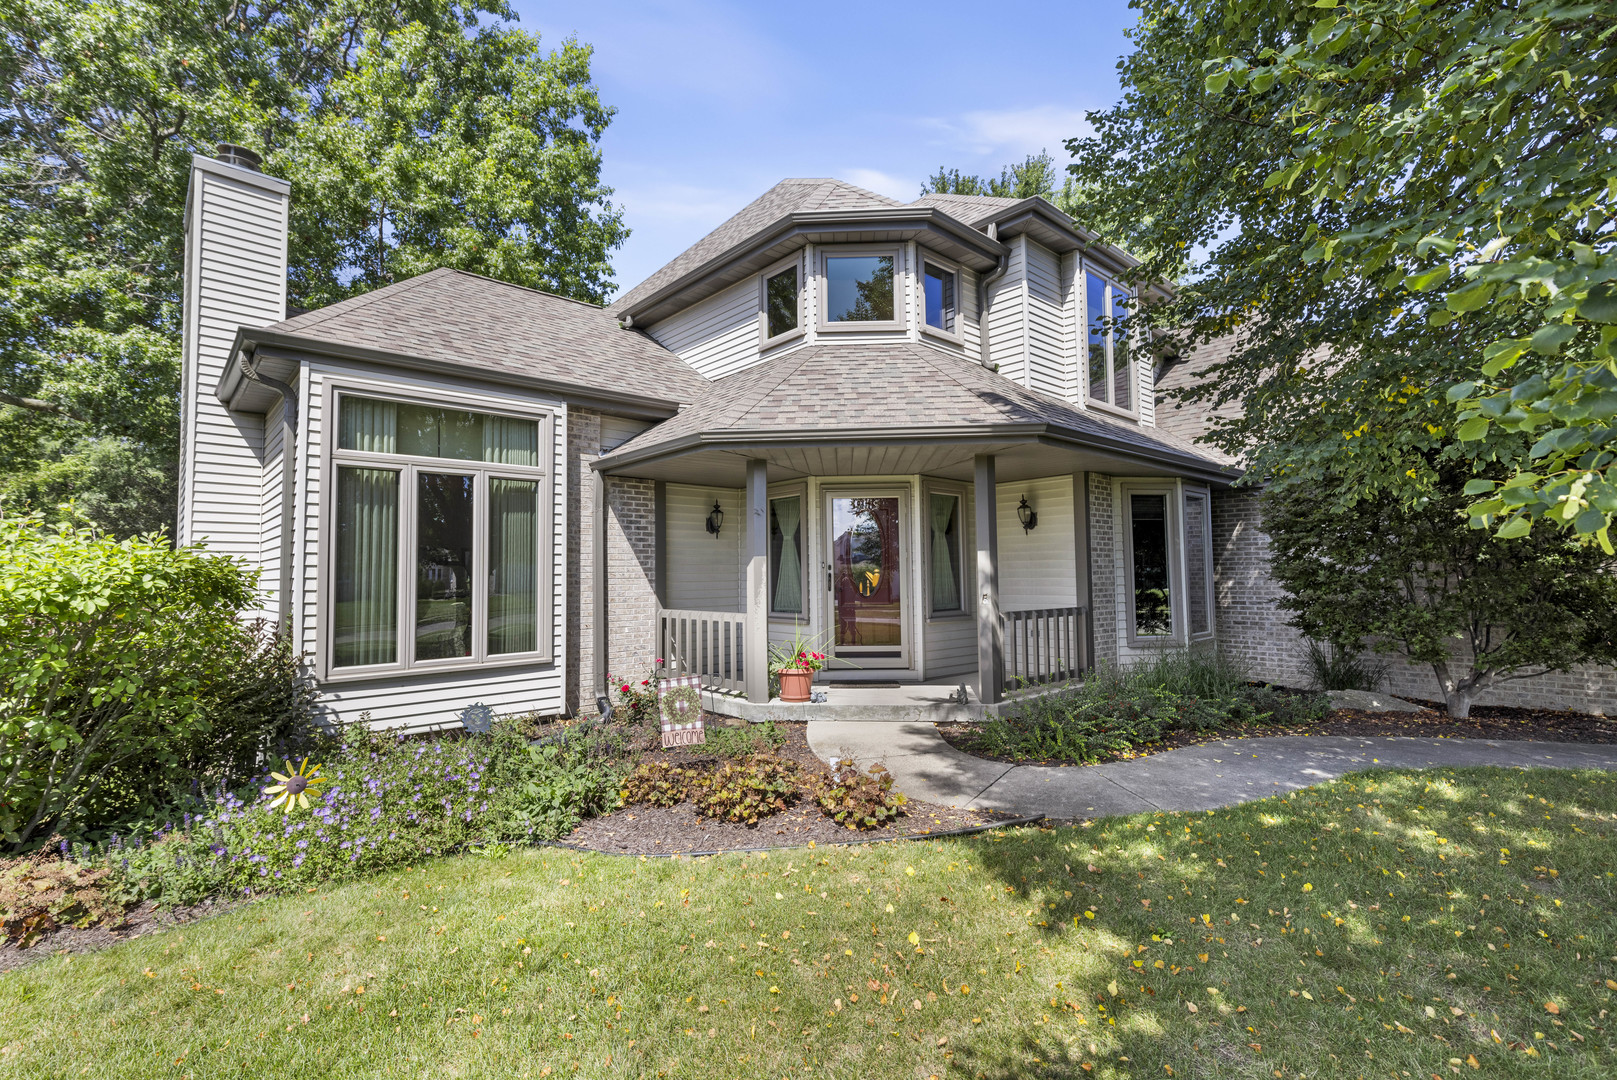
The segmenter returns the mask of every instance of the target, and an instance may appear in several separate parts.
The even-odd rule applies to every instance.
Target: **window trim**
[[[778,485],[769,485],[766,489],[766,504],[778,499],[796,497],[800,499],[800,517],[799,528],[802,540],[802,548],[799,571],[801,580],[803,610],[799,612],[778,612],[773,606],[775,591],[773,569],[766,557],[767,584],[769,605],[768,620],[776,622],[791,621],[808,624],[811,612],[811,598],[809,592],[810,577],[809,573],[810,539],[809,533],[811,512],[809,505],[808,486],[805,481],[794,481]]]
[[[1089,308],[1087,275],[1094,275],[1107,285],[1107,312],[1103,317],[1110,317],[1112,290],[1119,290],[1133,304],[1138,305],[1139,297],[1120,283],[1111,275],[1086,262],[1081,262],[1077,269],[1080,286],[1076,291],[1083,311],[1080,321],[1079,343],[1084,355],[1084,373],[1083,400],[1086,406],[1126,418],[1136,419],[1140,416],[1141,396],[1137,363],[1130,383],[1132,408],[1125,409],[1106,399],[1095,398],[1090,392],[1093,378],[1093,357],[1089,330],[1092,321]],[[1108,329],[1102,360],[1106,374],[1105,385],[1109,396],[1112,392],[1115,378],[1114,361],[1115,331]],[[1138,315],[1137,306],[1130,314],[1131,324]]]
[[[1180,496],[1181,485],[1174,481],[1121,481],[1118,485],[1116,502],[1121,520],[1122,553],[1126,642],[1129,647],[1142,648],[1182,646],[1186,644],[1186,625],[1181,568],[1183,549],[1183,522]],[[1169,578],[1170,633],[1159,636],[1140,636],[1136,631],[1134,548],[1132,530],[1131,495],[1164,495],[1167,539],[1166,555]]]
[[[847,333],[903,331],[907,328],[908,316],[904,279],[909,272],[902,245],[885,245],[837,246],[821,248],[816,254],[819,283],[818,294],[817,331],[824,333]],[[889,254],[894,260],[894,319],[889,321],[831,322],[828,316],[829,291],[828,260],[841,257],[878,257]]]
[[[964,319],[963,288],[964,280],[960,264],[936,255],[921,247],[917,253],[916,281],[917,285],[917,321],[921,334],[934,337],[956,344],[964,345],[965,340],[962,328]],[[955,283],[954,330],[948,331],[931,326],[926,320],[925,285],[926,267],[929,263],[953,275]]]
[[[523,666],[557,666],[554,637],[554,525],[557,512],[554,467],[557,409],[537,403],[529,406],[507,399],[357,378],[326,376],[321,394],[321,409],[318,532],[314,666],[317,682],[327,684]],[[482,603],[474,607],[473,630],[475,645],[473,658],[414,661],[415,563],[408,544],[416,528],[416,477],[420,472],[474,475],[474,540],[486,563],[488,556],[487,488],[490,477],[538,481],[537,648],[525,653],[487,655],[487,581],[484,573],[473,574]],[[378,468],[399,472],[398,649],[394,663],[339,667],[334,664],[334,606],[332,597],[336,542],[337,469],[344,466]],[[534,467],[341,449],[337,447],[340,430],[339,409],[343,395],[441,407],[449,405],[479,413],[537,422],[540,465]]]
[[[1200,500],[1205,542],[1205,564],[1200,575],[1196,574],[1196,568],[1191,566],[1188,542],[1182,543],[1186,579],[1185,596],[1185,626],[1188,639],[1193,642],[1203,642],[1216,637],[1216,605],[1211,508],[1212,501],[1210,489],[1197,486],[1182,485],[1180,501],[1183,507],[1183,522],[1189,523],[1191,500]],[[1189,602],[1190,581],[1199,577],[1205,590],[1208,617],[1206,630],[1197,634],[1191,624]]]
[[[803,256],[799,252],[768,267],[759,273],[757,281],[758,295],[758,306],[759,346],[761,350],[773,348],[806,336],[808,316],[806,308],[807,285]],[[768,332],[768,283],[771,278],[794,266],[798,272],[798,318],[796,327],[777,335],[770,336]]]
[[[968,485],[947,481],[927,479],[923,482],[920,503],[925,509],[925,518],[917,522],[921,539],[923,577],[922,584],[925,594],[925,617],[928,622],[942,622],[975,619],[975,611],[967,601],[974,591],[969,585],[967,578],[968,560],[974,560],[975,554],[969,531],[968,512]],[[960,608],[951,610],[935,611],[932,606],[931,583],[932,558],[930,541],[930,501],[934,494],[957,498],[959,520],[960,550],[960,564],[957,568],[959,583]]]

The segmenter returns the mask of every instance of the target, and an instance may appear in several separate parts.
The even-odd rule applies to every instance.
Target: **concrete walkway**
[[[1123,762],[1083,767],[1009,765],[967,755],[951,747],[930,724],[810,721],[806,738],[821,759],[852,757],[862,765],[882,762],[894,775],[896,788],[911,798],[948,805],[1077,819],[1142,811],[1214,809],[1301,788],[1360,770],[1377,767],[1416,768],[1477,765],[1617,769],[1617,745],[1464,739],[1336,736],[1294,736],[1228,739]]]

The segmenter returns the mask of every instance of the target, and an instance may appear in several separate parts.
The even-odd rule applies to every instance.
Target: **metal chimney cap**
[[[262,159],[259,154],[245,147],[228,143],[218,143],[216,147],[216,158],[221,162],[254,171],[261,171]]]

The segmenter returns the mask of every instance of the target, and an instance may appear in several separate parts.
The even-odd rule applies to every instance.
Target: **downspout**
[[[295,578],[293,563],[293,542],[295,535],[296,456],[295,452],[298,415],[297,391],[290,385],[260,372],[244,353],[238,360],[238,365],[244,377],[276,393],[282,402],[282,493],[280,549],[280,578],[277,609],[280,632],[291,635],[292,591]]]
[[[1008,270],[1009,252],[998,258],[995,269],[984,275],[978,275],[978,297],[980,360],[983,367],[992,369],[990,349],[990,337],[987,299],[989,286],[1004,276]],[[990,239],[997,240],[997,223],[990,223],[987,233]]]

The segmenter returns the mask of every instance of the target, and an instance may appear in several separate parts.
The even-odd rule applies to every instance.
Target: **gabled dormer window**
[[[923,284],[925,303],[925,324],[931,328],[950,334],[956,333],[958,275],[953,271],[929,261],[924,264]]]
[[[1091,271],[1086,271],[1086,300],[1088,332],[1089,399],[1093,402],[1108,405],[1126,412],[1134,412],[1135,373],[1132,358],[1130,315],[1133,301],[1126,290]]]

